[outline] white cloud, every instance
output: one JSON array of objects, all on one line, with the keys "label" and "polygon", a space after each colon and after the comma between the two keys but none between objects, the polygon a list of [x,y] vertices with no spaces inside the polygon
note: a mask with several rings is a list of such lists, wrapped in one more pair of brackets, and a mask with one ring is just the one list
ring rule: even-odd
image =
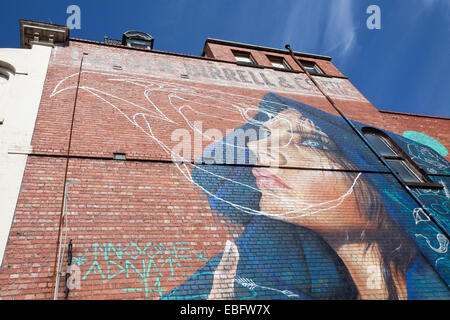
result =
[{"label": "white cloud", "polygon": [[283,39],[287,42],[292,44],[295,50],[300,51],[308,51],[318,53],[332,54],[336,56],[344,57],[353,49],[356,43],[356,25],[353,16],[353,0],[331,0],[333,1],[321,0],[312,1],[304,0],[297,0],[293,4],[285,21],[284,26]]},{"label": "white cloud", "polygon": [[440,0],[421,0],[423,1],[423,5],[426,7],[432,6],[440,2]]},{"label": "white cloud", "polygon": [[317,50],[320,42],[321,25],[321,21],[320,17],[321,13],[322,5],[320,1],[308,1],[303,0],[299,1],[294,1],[294,5],[289,8],[289,13],[284,23],[283,39],[294,46],[298,51]]},{"label": "white cloud", "polygon": [[414,8],[414,13],[411,14],[410,19],[414,20],[418,19],[423,14],[429,13],[433,11],[436,13],[444,15],[447,19],[448,22],[450,22],[450,0],[416,0],[411,3],[411,8]]},{"label": "white cloud", "polygon": [[328,14],[328,21],[325,28],[322,43],[322,47],[331,52],[337,52],[341,56],[345,56],[349,53],[356,43],[356,28],[353,16],[353,0],[335,0],[331,2]]}]

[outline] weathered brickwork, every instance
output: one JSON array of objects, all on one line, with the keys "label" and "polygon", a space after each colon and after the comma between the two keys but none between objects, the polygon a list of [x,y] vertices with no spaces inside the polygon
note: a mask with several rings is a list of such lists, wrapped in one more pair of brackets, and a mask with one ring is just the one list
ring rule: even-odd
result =
[{"label": "weathered brickwork", "polygon": [[3,299],[50,299],[52,294],[54,257],[57,248],[56,244],[58,232],[58,224],[62,198],[65,159],[29,157],[15,214],[7,246],[7,253],[2,264],[1,278],[1,295]]},{"label": "weathered brickwork", "polygon": [[[289,54],[285,54],[273,52],[265,52],[260,50],[243,48],[235,46],[213,43],[206,43],[205,47],[204,49],[207,57],[211,57],[220,60],[232,62],[236,62],[232,51],[241,51],[249,52],[259,65],[266,67],[273,67],[267,56],[283,57],[293,71],[301,71],[301,69]],[[300,57],[302,60],[316,62],[322,71],[323,70],[325,74],[336,77],[344,77],[344,75],[329,61],[325,59],[316,59],[309,57]]]},{"label": "weathered brickwork", "polygon": [[[449,265],[447,232],[449,209],[450,168],[447,151],[450,147],[448,119],[401,115],[380,112],[326,59],[304,58],[316,62],[330,77],[316,77],[339,107],[360,129],[366,125],[384,129],[442,188],[412,190],[427,208],[422,208],[314,86],[289,55],[283,56],[296,72],[285,72],[272,69],[265,53],[254,49],[248,50],[265,69],[235,65],[231,51],[244,49],[210,43],[205,46],[206,55],[221,61],[118,47],[72,40],[68,46],[53,49],[33,138],[33,154],[29,157],[0,275],[0,299],[53,299],[59,238],[62,258],[58,298],[63,299],[69,240],[73,246],[69,299],[448,299]],[[226,140],[240,129],[249,134],[247,138]],[[269,152],[260,150],[263,141],[270,143]],[[125,154],[125,159],[115,161],[114,154]]]}]

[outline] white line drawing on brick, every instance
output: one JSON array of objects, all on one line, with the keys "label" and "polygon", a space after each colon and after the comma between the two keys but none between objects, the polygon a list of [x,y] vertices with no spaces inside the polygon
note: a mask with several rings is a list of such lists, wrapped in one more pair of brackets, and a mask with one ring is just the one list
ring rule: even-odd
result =
[{"label": "white line drawing on brick", "polygon": [[[241,206],[219,197],[198,184],[192,179],[189,166],[198,169],[215,176],[246,187],[250,189],[259,190],[240,182],[231,180],[225,177],[218,175],[190,162],[190,159],[184,159],[180,155],[176,154],[162,141],[156,137],[148,120],[147,116],[171,123],[176,123],[163,113],[151,99],[149,93],[153,90],[172,92],[168,96],[171,106],[184,118],[185,118],[180,109],[175,107],[172,102],[175,97],[179,97],[175,93],[187,93],[192,96],[204,98],[209,96],[196,92],[194,88],[190,87],[185,87],[178,84],[156,80],[131,78],[108,73],[89,71],[82,71],[82,73],[88,73],[113,77],[106,80],[109,81],[120,81],[141,86],[144,90],[144,95],[155,111],[150,110],[131,101],[116,96],[110,93],[94,88],[86,86],[79,86],[79,89],[88,92],[112,107],[120,113],[130,122],[138,128],[160,146],[171,158],[173,162],[182,175],[189,181],[200,188],[205,193],[248,214],[282,218],[287,220],[314,215],[316,213],[333,209],[341,205],[346,198],[351,194],[362,173],[358,173],[349,189],[336,199],[316,204],[312,204],[296,200],[294,202],[305,207],[282,213],[274,214]],[[117,106],[100,95],[117,99],[145,111],[145,113],[135,113],[131,118]],[[251,106],[233,103],[231,104],[230,111],[238,112],[246,121],[252,121],[247,115],[250,110],[258,110],[256,106]],[[79,76],[77,72],[61,80],[55,87],[50,96],[51,98],[67,90],[76,88],[76,86],[71,86],[59,88],[64,82],[71,78]],[[222,98],[218,98],[212,94],[218,93],[222,96],[226,96],[230,94],[216,90],[212,90],[209,97],[219,101],[217,103],[231,103]],[[139,118],[145,122],[146,127],[142,127],[138,122]],[[231,94],[231,96],[244,99],[249,99],[247,97]],[[265,100],[250,98],[258,103]],[[269,117],[275,116],[268,111],[265,111]],[[272,194],[282,200],[286,199],[276,194]],[[195,130],[191,123],[187,121],[188,126]],[[209,106],[212,107],[221,108],[224,106]],[[147,83],[147,85],[142,85],[142,83]]]}]

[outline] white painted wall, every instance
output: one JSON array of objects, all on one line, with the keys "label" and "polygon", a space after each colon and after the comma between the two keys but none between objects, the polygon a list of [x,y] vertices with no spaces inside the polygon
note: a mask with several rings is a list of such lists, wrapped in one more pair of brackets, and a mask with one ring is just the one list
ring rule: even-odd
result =
[{"label": "white painted wall", "polygon": [[35,45],[30,49],[0,49],[0,68],[5,62],[13,66],[16,74],[12,74],[7,82],[0,90],[0,122],[2,118],[5,122],[0,125],[0,263],[2,262],[14,214],[28,155],[31,151],[31,142],[47,70],[52,48],[48,46]]}]

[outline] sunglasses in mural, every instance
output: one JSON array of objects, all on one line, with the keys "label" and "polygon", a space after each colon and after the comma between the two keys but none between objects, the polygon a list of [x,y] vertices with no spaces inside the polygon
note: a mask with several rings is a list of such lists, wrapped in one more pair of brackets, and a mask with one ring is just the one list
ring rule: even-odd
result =
[{"label": "sunglasses in mural", "polygon": [[[342,118],[299,102],[271,93],[259,99],[213,90],[191,87],[158,79],[138,79],[96,72],[107,83],[122,83],[142,89],[147,105],[138,104],[130,98],[120,97],[95,84],[78,87],[116,110],[162,148],[183,176],[205,195],[213,212],[228,225],[230,237],[225,244],[223,252],[212,258],[183,283],[164,295],[162,299],[423,299],[448,298],[449,269],[448,240],[398,182],[386,170],[384,166]],[[447,174],[450,168],[448,162],[434,150],[401,136],[385,131],[406,152],[414,149],[414,157],[422,159],[438,181],[444,186],[443,190],[414,190],[416,194],[430,204],[436,218],[447,226],[450,180]],[[181,126],[199,134],[208,143],[196,161],[177,153],[167,137],[159,136],[155,126],[162,122],[175,129]],[[213,139],[212,135],[198,129],[196,121],[216,121],[219,117],[224,127],[233,129],[232,135],[238,130],[256,133],[243,140],[222,137]],[[61,81],[53,92],[53,97],[70,88]],[[212,154],[221,159],[235,159],[233,163],[208,162]],[[365,125],[354,121],[356,129],[361,130]],[[421,290],[425,284],[434,291]]]}]

